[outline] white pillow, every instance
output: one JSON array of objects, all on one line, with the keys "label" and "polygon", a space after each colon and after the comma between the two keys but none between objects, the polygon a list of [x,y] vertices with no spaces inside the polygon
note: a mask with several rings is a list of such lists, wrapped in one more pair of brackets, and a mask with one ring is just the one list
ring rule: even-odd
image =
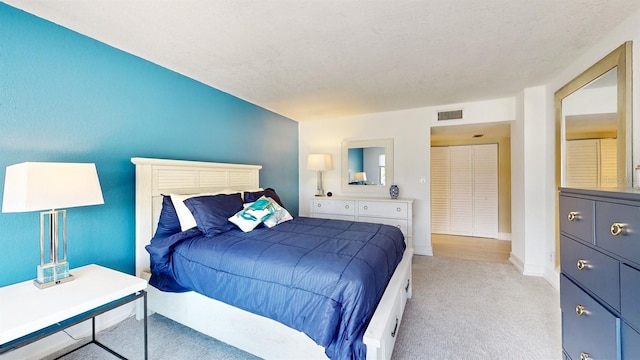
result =
[{"label": "white pillow", "polygon": [[264,225],[271,228],[279,224],[294,219],[287,210],[279,205],[276,201],[269,197],[268,198],[272,204],[275,210],[275,212],[270,216],[263,221]]},{"label": "white pillow", "polygon": [[240,191],[229,190],[231,189],[227,189],[217,192],[208,193],[188,194],[169,194],[170,196],[180,223],[181,229],[183,231],[190,229],[197,226],[195,219],[193,215],[184,203],[184,200],[194,197],[204,196],[208,196],[222,194],[230,194],[237,193]]}]

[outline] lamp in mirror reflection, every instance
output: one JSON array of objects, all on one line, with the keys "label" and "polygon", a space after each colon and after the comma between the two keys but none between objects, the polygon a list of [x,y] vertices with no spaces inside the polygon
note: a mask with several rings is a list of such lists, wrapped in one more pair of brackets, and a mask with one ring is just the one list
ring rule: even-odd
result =
[{"label": "lamp in mirror reflection", "polygon": [[67,243],[66,208],[102,204],[104,203],[103,197],[95,165],[91,163],[24,162],[19,164],[11,165],[6,168],[2,208],[2,213],[40,211],[40,264],[37,268],[37,277],[33,282],[38,288],[45,288],[72,280],[67,259]]},{"label": "lamp in mirror reflection", "polygon": [[367,180],[367,176],[366,172],[356,172],[354,175],[354,182],[358,183],[359,184],[366,184]]},{"label": "lamp in mirror reflection", "polygon": [[307,169],[317,171],[317,191],[315,196],[325,196],[322,181],[323,172],[328,171],[333,169],[333,165],[332,158],[330,154],[308,154]]}]

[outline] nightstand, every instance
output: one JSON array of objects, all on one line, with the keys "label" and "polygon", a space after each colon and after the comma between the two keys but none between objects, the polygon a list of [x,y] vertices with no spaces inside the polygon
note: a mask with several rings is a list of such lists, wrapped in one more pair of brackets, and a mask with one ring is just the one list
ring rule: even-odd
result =
[{"label": "nightstand", "polygon": [[96,340],[95,316],[142,298],[144,305],[144,354],[147,359],[147,353],[146,280],[97,265],[88,265],[71,270],[74,277],[73,281],[45,289],[38,289],[31,280],[0,288],[0,354],[27,345],[59,331],[92,318],[92,341],[73,350],[72,352],[89,344],[94,343],[117,356],[122,357]]}]

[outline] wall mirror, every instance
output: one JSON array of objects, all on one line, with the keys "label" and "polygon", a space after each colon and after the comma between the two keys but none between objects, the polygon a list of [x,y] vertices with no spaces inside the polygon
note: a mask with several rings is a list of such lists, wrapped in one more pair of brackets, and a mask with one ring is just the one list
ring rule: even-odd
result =
[{"label": "wall mirror", "polygon": [[[557,187],[589,187],[598,186],[611,187],[615,186],[628,187],[633,186],[631,113],[632,99],[631,42],[626,42],[567,84],[555,93],[556,143],[556,157],[555,166]],[[556,266],[559,266],[559,227],[558,198],[556,195]]]},{"label": "wall mirror", "polygon": [[394,170],[393,157],[393,139],[378,139],[376,140],[346,140],[342,142],[341,171],[341,186],[343,192],[388,193],[388,188],[393,182],[393,174]]},{"label": "wall mirror", "polygon": [[626,42],[555,93],[556,129],[556,182],[558,186],[573,187],[619,187],[632,186],[631,93],[631,42]]}]

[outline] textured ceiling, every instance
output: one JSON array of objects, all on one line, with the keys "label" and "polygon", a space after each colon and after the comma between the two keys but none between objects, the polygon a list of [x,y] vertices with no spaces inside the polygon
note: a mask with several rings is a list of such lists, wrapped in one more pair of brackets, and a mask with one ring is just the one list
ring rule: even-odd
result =
[{"label": "textured ceiling", "polygon": [[274,0],[99,0],[4,0],[9,4],[190,77],[275,112],[299,121],[472,101],[513,96],[524,88],[544,84],[609,30],[640,7],[639,0]]}]

